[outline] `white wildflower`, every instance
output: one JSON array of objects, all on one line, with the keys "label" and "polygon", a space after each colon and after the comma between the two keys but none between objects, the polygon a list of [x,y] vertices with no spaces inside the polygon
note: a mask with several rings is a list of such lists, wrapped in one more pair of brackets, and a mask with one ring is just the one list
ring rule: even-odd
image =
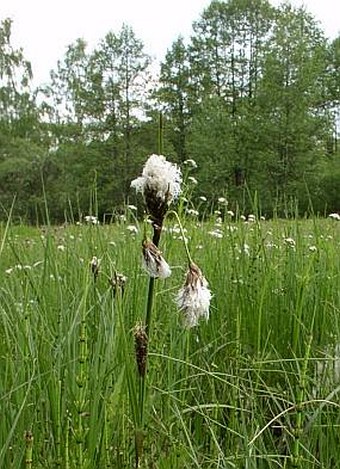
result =
[{"label": "white wildflower", "polygon": [[207,202],[207,198],[204,196],[200,196],[199,199],[203,202]]},{"label": "white wildflower", "polygon": [[184,161],[184,165],[190,166],[195,169],[196,167],[197,169],[197,165],[196,161],[190,158],[191,159],[188,159]]},{"label": "white wildflower", "polygon": [[340,219],[340,214],[338,213],[332,213],[328,215],[328,217],[334,220],[335,220],[339,221]]},{"label": "white wildflower", "polygon": [[132,234],[137,234],[138,232],[138,228],[134,225],[129,225],[125,228]]},{"label": "white wildflower", "polygon": [[227,213],[228,216],[233,217],[234,217],[234,212],[232,210],[228,210]]},{"label": "white wildflower", "polygon": [[184,323],[185,327],[190,328],[197,326],[200,318],[209,319],[209,310],[211,297],[211,293],[208,287],[208,283],[198,266],[193,263],[191,263],[187,272],[185,281],[183,286],[178,293],[176,299],[177,304],[184,317]]},{"label": "white wildflower", "polygon": [[249,214],[248,217],[247,221],[252,223],[256,221],[256,218],[254,214]]},{"label": "white wildflower", "polygon": [[245,253],[248,257],[250,254],[250,246],[246,243],[244,243],[243,245],[243,249],[244,255]]},{"label": "white wildflower", "polygon": [[88,224],[97,225],[99,224],[99,222],[96,216],[88,215],[84,217],[85,220]]},{"label": "white wildflower", "polygon": [[292,248],[295,248],[296,244],[295,240],[293,238],[289,237],[288,237],[284,239],[284,242],[289,246]]},{"label": "white wildflower", "polygon": [[170,267],[163,257],[162,258],[161,252],[154,243],[150,241],[144,240],[143,243],[143,267],[151,277],[165,279],[171,275],[171,271]]},{"label": "white wildflower", "polygon": [[214,229],[216,230],[209,231],[208,234],[213,237],[218,238],[223,238],[223,232],[220,230],[218,229]]},{"label": "white wildflower", "polygon": [[134,205],[131,204],[127,205],[127,208],[131,210],[132,211],[137,211],[137,207]]},{"label": "white wildflower", "polygon": [[58,245],[57,248],[58,250],[64,252],[66,248],[65,247],[64,245]]},{"label": "white wildflower", "polygon": [[265,247],[269,249],[277,249],[278,247],[278,245],[271,241],[267,241],[265,244]]},{"label": "white wildflower", "polygon": [[193,209],[187,209],[186,212],[188,215],[195,216],[199,216],[199,212],[197,210]]},{"label": "white wildflower", "polygon": [[246,217],[244,215],[240,215],[240,220],[242,221],[246,221]]},{"label": "white wildflower", "polygon": [[223,197],[219,197],[218,199],[218,203],[221,204],[227,205],[228,203],[227,199]]},{"label": "white wildflower", "polygon": [[317,246],[313,245],[312,245],[310,246],[309,247],[309,251],[312,252],[317,252]]},{"label": "white wildflower", "polygon": [[188,181],[194,185],[197,185],[198,183],[197,179],[192,176],[189,176],[188,179]]}]

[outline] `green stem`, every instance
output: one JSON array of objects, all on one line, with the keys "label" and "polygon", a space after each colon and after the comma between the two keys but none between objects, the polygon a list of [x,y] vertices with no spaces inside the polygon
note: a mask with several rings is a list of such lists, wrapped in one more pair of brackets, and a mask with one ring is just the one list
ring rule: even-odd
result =
[{"label": "green stem", "polygon": [[147,334],[149,338],[149,335],[151,327],[151,322],[153,303],[154,292],[155,282],[155,278],[151,277],[149,279],[148,293],[147,302],[146,313],[145,322],[145,326],[146,334]]},{"label": "green stem", "polygon": [[26,448],[25,457],[25,467],[28,468],[32,468],[33,457],[33,436],[31,432],[32,431],[27,431],[25,435]]},{"label": "green stem", "polygon": [[184,245],[189,266],[190,265],[193,263],[189,249],[187,240],[185,236],[184,230],[180,219],[176,211],[172,210],[167,213],[167,215],[172,213],[175,217],[178,223],[181,233],[182,238]]},{"label": "green stem", "polygon": [[159,120],[158,139],[158,151],[160,155],[162,154],[163,150],[163,116],[161,112],[159,114]]},{"label": "green stem", "polygon": [[[139,392],[138,390],[139,401],[140,421],[139,423],[140,427],[135,429],[135,439],[136,461],[136,467],[139,467],[140,462],[143,450],[143,435],[145,411],[146,393],[146,387],[147,385],[146,380],[148,360],[148,350],[146,350],[145,367],[145,373],[141,376],[139,376]],[[145,322],[145,331],[148,338],[148,344],[151,332],[152,312],[155,287],[155,278],[150,277],[149,280],[146,309]],[[154,225],[153,243],[158,247],[161,234],[162,226]]]}]

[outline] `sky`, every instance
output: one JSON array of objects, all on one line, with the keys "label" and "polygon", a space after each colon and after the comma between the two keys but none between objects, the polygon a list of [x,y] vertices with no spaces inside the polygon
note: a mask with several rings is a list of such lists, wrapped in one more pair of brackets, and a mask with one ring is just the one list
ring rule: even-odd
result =
[{"label": "sky", "polygon": [[[179,35],[189,37],[192,31],[192,23],[199,18],[204,9],[210,4],[211,0],[52,0],[0,0],[0,21],[8,17],[13,20],[11,42],[14,46],[24,48],[24,57],[32,63],[35,85],[41,84],[48,81],[50,69],[55,69],[58,61],[64,57],[67,46],[75,42],[77,38],[84,38],[91,49],[110,31],[118,33],[124,23],[131,26],[137,38],[144,43],[146,52],[157,60],[163,60],[166,52]],[[320,21],[322,28],[328,37],[333,38],[340,32],[340,0],[290,0],[296,6],[302,5]],[[270,0],[274,4],[279,4],[281,0]]]}]

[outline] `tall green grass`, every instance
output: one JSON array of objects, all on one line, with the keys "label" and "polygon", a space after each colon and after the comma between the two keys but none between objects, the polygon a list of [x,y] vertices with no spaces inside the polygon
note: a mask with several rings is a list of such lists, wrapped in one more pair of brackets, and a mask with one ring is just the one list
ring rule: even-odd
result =
[{"label": "tall green grass", "polygon": [[[340,264],[339,243],[340,223],[325,219],[257,221],[249,224],[241,220],[216,222],[214,216],[204,223],[188,218],[183,221],[192,255],[202,268],[214,295],[210,320],[191,330],[184,329],[173,299],[184,279],[185,251],[174,220],[167,220],[167,230],[162,234],[161,249],[172,267],[173,275],[165,281],[155,280],[153,329],[149,345],[147,413],[142,467],[163,469],[186,468],[262,468],[295,467],[303,468],[338,467],[340,431],[340,317],[339,284]],[[132,235],[126,225],[46,227],[42,229],[8,225],[0,228],[0,397],[2,421],[0,427],[0,468],[134,468],[134,423],[138,411],[136,364],[134,354],[133,327],[144,317],[148,278],[140,266],[142,231]],[[124,294],[115,293],[109,281],[115,271],[128,276]],[[92,274],[90,263],[93,255],[102,260],[97,280]]]}]

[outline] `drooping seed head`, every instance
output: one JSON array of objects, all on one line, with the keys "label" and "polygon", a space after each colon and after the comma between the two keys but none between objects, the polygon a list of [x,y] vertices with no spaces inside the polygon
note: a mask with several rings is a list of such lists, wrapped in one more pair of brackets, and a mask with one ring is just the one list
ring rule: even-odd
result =
[{"label": "drooping seed head", "polygon": [[170,267],[163,257],[161,251],[157,248],[153,242],[148,240],[144,240],[142,245],[143,259],[143,266],[150,276],[154,278],[158,278],[165,279],[171,275],[171,269]]},{"label": "drooping seed head", "polygon": [[208,283],[197,264],[191,263],[187,272],[184,284],[178,293],[176,298],[176,302],[180,310],[183,314],[184,323],[185,327],[190,328],[197,326],[201,318],[208,320],[209,318],[209,310],[211,297],[211,293],[208,287]]}]

